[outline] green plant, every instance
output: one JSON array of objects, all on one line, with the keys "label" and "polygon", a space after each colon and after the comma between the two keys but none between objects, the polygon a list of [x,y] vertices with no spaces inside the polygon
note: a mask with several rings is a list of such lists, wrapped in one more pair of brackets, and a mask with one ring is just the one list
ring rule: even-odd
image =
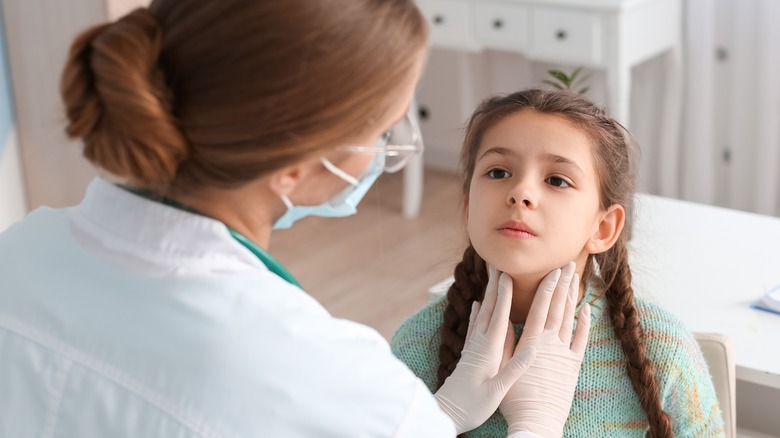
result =
[{"label": "green plant", "polygon": [[[553,69],[547,71],[555,80],[545,79],[542,82],[558,89],[574,90],[581,86],[582,84],[589,77],[579,77],[583,67],[579,66],[572,73],[568,75],[562,71]],[[584,94],[589,90],[589,86],[585,86],[576,91],[580,94]]]}]

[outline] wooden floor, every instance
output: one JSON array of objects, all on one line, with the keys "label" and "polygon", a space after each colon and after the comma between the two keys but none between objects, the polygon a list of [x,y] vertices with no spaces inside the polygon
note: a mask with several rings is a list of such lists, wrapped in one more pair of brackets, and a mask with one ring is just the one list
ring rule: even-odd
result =
[{"label": "wooden floor", "polygon": [[305,290],[321,302],[334,316],[354,320],[372,327],[389,339],[404,320],[426,304],[428,288],[451,274],[455,264],[459,261],[466,243],[457,178],[452,174],[426,169],[422,209],[418,219],[405,219],[401,213],[403,173],[383,175],[362,201],[355,216],[340,219],[322,218],[305,218],[289,230],[275,232],[270,243],[270,251],[298,280]]}]

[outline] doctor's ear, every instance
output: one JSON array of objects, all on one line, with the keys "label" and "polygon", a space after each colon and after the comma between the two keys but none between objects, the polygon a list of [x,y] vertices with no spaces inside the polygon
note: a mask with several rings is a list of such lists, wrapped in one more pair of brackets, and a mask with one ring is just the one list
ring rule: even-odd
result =
[{"label": "doctor's ear", "polygon": [[310,172],[308,160],[296,163],[274,171],[268,178],[269,189],[278,195],[288,195],[293,192],[298,185],[309,172]]},{"label": "doctor's ear", "polygon": [[599,216],[599,220],[594,224],[594,229],[593,233],[585,246],[586,251],[591,254],[597,254],[602,253],[608,250],[614,245],[621,233],[625,223],[625,211],[622,205],[614,204],[605,211],[601,212]]}]

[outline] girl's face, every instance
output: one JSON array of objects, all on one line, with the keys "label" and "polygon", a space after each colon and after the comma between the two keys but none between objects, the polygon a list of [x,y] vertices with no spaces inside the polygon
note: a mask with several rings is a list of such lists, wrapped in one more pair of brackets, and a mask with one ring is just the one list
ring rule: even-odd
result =
[{"label": "girl's face", "polygon": [[467,201],[467,226],[470,239],[478,254],[490,264],[513,277],[515,281],[538,281],[549,272],[573,260],[581,273],[589,253],[589,243],[599,232],[600,222],[607,213],[600,208],[599,195],[599,182],[593,159],[591,142],[585,134],[561,116],[540,113],[530,109],[525,109],[505,117],[486,132],[479,149]]}]

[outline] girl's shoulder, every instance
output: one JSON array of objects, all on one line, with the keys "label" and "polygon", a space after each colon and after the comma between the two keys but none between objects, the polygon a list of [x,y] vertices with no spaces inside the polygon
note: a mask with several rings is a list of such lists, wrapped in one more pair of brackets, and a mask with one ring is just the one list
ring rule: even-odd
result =
[{"label": "girl's shoulder", "polygon": [[723,436],[723,423],[717,398],[708,367],[694,334],[678,317],[658,304],[646,299],[635,299],[635,305],[639,313],[644,335],[648,358],[653,362],[658,376],[660,395],[665,411],[672,417],[677,436]]},{"label": "girl's shoulder", "polygon": [[639,297],[635,297],[635,307],[639,315],[644,332],[652,338],[656,338],[660,340],[678,340],[682,339],[695,341],[692,332],[682,320],[676,315],[662,306],[650,299]]},{"label": "girl's shoulder", "polygon": [[433,301],[404,321],[392,338],[391,345],[398,343],[405,343],[409,337],[415,338],[415,342],[423,338],[431,338],[437,335],[440,328],[443,323],[445,310],[447,305],[447,296],[442,296]]},{"label": "girl's shoulder", "polygon": [[675,315],[658,304],[647,299],[636,298],[635,303],[636,308],[639,313],[649,358],[660,366],[662,374],[681,375],[697,370],[706,374],[707,367],[705,363],[698,343],[692,331]]},{"label": "girl's shoulder", "polygon": [[432,302],[407,319],[400,327],[393,336],[390,344],[394,355],[403,362],[428,386],[431,391],[435,391],[439,361],[438,355],[441,344],[441,339],[439,331],[442,324],[447,302],[446,295]]}]

